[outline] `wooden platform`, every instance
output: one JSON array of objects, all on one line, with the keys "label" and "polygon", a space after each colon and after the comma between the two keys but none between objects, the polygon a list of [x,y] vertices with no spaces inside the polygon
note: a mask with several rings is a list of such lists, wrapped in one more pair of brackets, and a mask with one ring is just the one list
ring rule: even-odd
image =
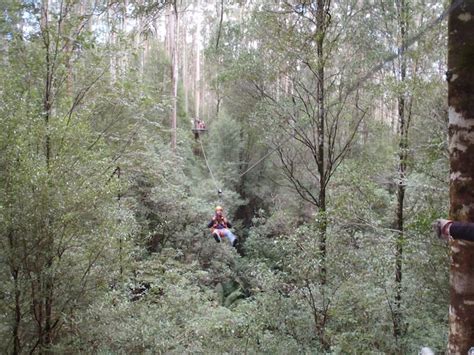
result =
[{"label": "wooden platform", "polygon": [[203,133],[207,132],[209,130],[206,128],[192,128],[192,132],[196,134]]},{"label": "wooden platform", "polygon": [[198,139],[200,135],[206,133],[207,131],[207,129],[205,128],[192,128],[192,131],[196,140]]}]

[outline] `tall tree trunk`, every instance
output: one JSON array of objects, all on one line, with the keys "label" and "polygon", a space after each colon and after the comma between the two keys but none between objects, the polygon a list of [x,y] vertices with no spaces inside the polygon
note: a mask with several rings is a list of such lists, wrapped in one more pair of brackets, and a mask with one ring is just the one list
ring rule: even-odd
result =
[{"label": "tall tree trunk", "polygon": [[[139,54],[138,66],[140,78],[142,81],[144,77],[144,72],[145,60],[148,42],[142,34],[144,30],[144,19],[143,15],[138,15],[137,22],[137,30],[135,36],[135,49]],[[143,6],[143,0],[138,0],[137,2],[138,6]]]},{"label": "tall tree trunk", "polygon": [[172,55],[172,50],[171,46],[172,40],[172,34],[173,26],[171,22],[172,21],[171,16],[172,16],[171,11],[167,11],[164,21],[165,21],[166,33],[164,39],[164,47],[167,54],[170,58]]},{"label": "tall tree trunk", "polygon": [[48,255],[48,260],[44,271],[46,275],[45,276],[45,302],[44,300],[45,308],[45,320],[44,333],[45,337],[44,341],[44,345],[48,346],[52,344],[53,336],[52,332],[53,328],[53,314],[54,292],[54,287],[53,276],[51,275],[52,269],[52,259],[50,256],[52,243],[52,239],[48,234],[48,248],[51,249],[47,251]]},{"label": "tall tree trunk", "polygon": [[[449,115],[450,183],[450,196],[451,200],[450,217],[455,220],[474,222],[474,137],[473,133],[474,129],[474,2],[467,0],[450,13],[448,25],[448,93]],[[466,354],[469,348],[474,346],[474,243],[465,241],[451,241],[449,332],[448,354]]]},{"label": "tall tree trunk", "polygon": [[[404,91],[399,94],[397,101],[399,148],[398,155],[398,173],[396,219],[395,228],[397,232],[395,244],[395,289],[393,319],[393,331],[394,337],[398,340],[403,333],[402,304],[403,247],[405,242],[404,227],[404,204],[405,200],[407,159],[408,141],[408,126],[406,114],[406,93]],[[400,0],[397,4],[399,36],[398,50],[399,72],[395,73],[403,88],[406,79],[407,71],[406,55],[407,17],[407,5],[404,0]]]},{"label": "tall tree trunk", "polygon": [[45,51],[45,74],[43,98],[43,111],[45,126],[45,156],[48,169],[50,164],[50,147],[49,124],[52,108],[52,91],[53,69],[51,54],[51,39],[49,25],[49,0],[43,0],[41,8],[41,30],[43,34],[43,43]]},{"label": "tall tree trunk", "polygon": [[172,24],[171,49],[172,49],[172,66],[171,70],[172,84],[172,102],[171,125],[171,144],[173,151],[176,151],[177,139],[177,112],[178,90],[178,78],[179,74],[178,55],[179,27],[179,19],[177,5],[177,0],[173,1],[173,14],[170,15],[170,21]]},{"label": "tall tree trunk", "polygon": [[[201,30],[201,24],[199,16],[196,20],[196,24],[195,45],[195,79],[194,77],[195,85],[194,84],[195,92],[195,117],[198,118],[200,117],[200,106],[201,88],[200,75],[201,77],[200,70],[201,72],[200,63],[200,46],[201,38],[200,34]],[[200,0],[196,0],[196,11],[200,11]]]},{"label": "tall tree trunk", "polygon": [[123,0],[123,1],[119,9],[120,17],[120,38],[121,36],[120,44],[120,48],[119,53],[120,51],[119,61],[120,75],[124,75],[128,69],[128,57],[124,50],[125,48],[124,40],[122,39],[125,35],[127,30],[128,24],[128,15],[127,10],[128,4],[128,0]]},{"label": "tall tree trunk", "polygon": [[[50,345],[52,341],[52,319],[53,297],[53,289],[52,262],[53,238],[50,228],[51,224],[49,211],[46,211],[46,217],[44,220],[44,228],[41,232],[41,237],[46,241],[42,247],[44,255],[37,270],[38,276],[39,300],[39,304],[41,308],[40,314],[44,316],[44,326],[39,319],[39,343],[41,347]],[[54,94],[53,89],[53,82],[57,65],[57,53],[59,44],[54,42],[59,40],[52,41],[51,29],[49,25],[49,17],[50,13],[49,0],[43,0],[41,10],[41,29],[45,54],[45,72],[43,102],[43,110],[45,130],[45,153],[46,170],[50,175],[51,148],[50,123],[52,116],[52,111]],[[44,204],[44,208],[48,209],[48,191]],[[58,21],[60,23],[64,14],[60,12]],[[60,36],[61,32],[55,33],[55,35]],[[47,190],[52,184],[48,183]]]},{"label": "tall tree trunk", "polygon": [[21,291],[19,285],[19,271],[18,261],[15,255],[15,253],[18,247],[16,241],[15,237],[11,229],[8,234],[10,260],[9,259],[11,277],[13,281],[14,288],[15,310],[14,315],[13,330],[12,334],[13,338],[13,354],[18,354],[21,352],[20,331],[20,326],[22,317],[21,302]]},{"label": "tall tree trunk", "polygon": [[[21,259],[21,252],[19,252],[20,247],[19,244],[19,239],[14,233],[15,223],[13,210],[11,211],[9,217],[9,222],[10,226],[8,232],[8,250],[7,252],[11,278],[13,282],[14,302],[14,311],[12,332],[13,344],[13,354],[16,355],[21,353],[22,347],[20,335],[20,331],[22,318],[22,309],[21,304],[22,294],[20,286]],[[10,183],[11,179],[7,177],[5,188],[7,192],[6,196],[9,196],[7,204],[13,204],[10,199],[14,196]],[[10,174],[8,167],[6,172],[9,176]]]},{"label": "tall tree trunk", "polygon": [[398,115],[400,131],[398,173],[397,195],[396,216],[396,224],[395,228],[397,232],[395,244],[396,245],[395,256],[395,303],[393,325],[393,334],[397,340],[402,334],[402,316],[401,312],[402,296],[402,277],[403,255],[403,246],[405,241],[404,230],[404,209],[405,187],[406,161],[406,139],[404,131],[405,127],[405,101],[404,97],[398,97]]},{"label": "tall tree trunk", "polygon": [[219,23],[217,37],[216,41],[216,45],[215,47],[217,51],[219,47],[219,45],[222,29],[223,20],[224,14],[224,0],[221,0],[220,3],[220,9],[221,10],[217,9],[217,16],[219,16]]},{"label": "tall tree trunk", "polygon": [[[113,19],[114,15],[113,10],[113,6],[111,2],[109,2],[107,8],[107,15],[108,37],[108,42],[110,49],[115,49],[114,47],[116,43],[116,37],[114,20]],[[111,84],[115,84],[116,80],[117,60],[115,53],[115,50],[113,50],[109,58],[110,76]]]},{"label": "tall tree trunk", "polygon": [[188,81],[187,68],[188,64],[187,59],[188,52],[187,54],[187,29],[183,27],[182,34],[183,32],[182,37],[183,42],[182,47],[182,81],[184,92],[184,109],[186,116],[188,115],[189,107]]},{"label": "tall tree trunk", "polygon": [[327,280],[326,267],[326,256],[327,252],[326,247],[327,222],[326,213],[326,173],[325,150],[325,90],[325,75],[324,44],[324,36],[328,20],[326,12],[325,0],[318,0],[317,5],[316,18],[317,22],[316,37],[318,75],[317,80],[317,102],[318,110],[317,114],[318,156],[318,169],[320,185],[319,198],[319,208],[320,220],[319,227],[320,237],[319,248],[321,260],[321,266],[320,270],[321,278],[321,284],[325,285]]},{"label": "tall tree trunk", "polygon": [[[328,163],[326,160],[326,138],[325,125],[326,121],[325,94],[325,72],[324,43],[326,31],[330,21],[329,10],[330,3],[326,0],[317,0],[316,21],[317,19],[316,38],[317,62],[317,116],[318,158],[318,171],[320,184],[318,200],[319,200],[319,232],[320,236],[319,247],[319,251],[321,260],[320,269],[320,283],[324,286],[327,282],[327,231],[328,223],[326,211],[327,192],[326,188],[327,184],[327,173]],[[327,317],[320,315],[320,321],[315,324],[318,337],[321,346],[325,351],[329,351],[330,345],[326,336],[325,328]],[[323,304],[326,304],[325,289],[323,286],[322,292]]]}]

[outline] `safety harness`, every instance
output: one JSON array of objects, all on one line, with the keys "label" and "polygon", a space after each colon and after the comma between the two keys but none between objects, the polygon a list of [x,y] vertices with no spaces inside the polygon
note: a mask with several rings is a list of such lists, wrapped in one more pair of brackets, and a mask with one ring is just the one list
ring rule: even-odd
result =
[{"label": "safety harness", "polygon": [[[211,233],[213,233],[217,230],[219,234],[220,236],[221,234],[219,230],[220,229],[224,229],[228,228],[228,223],[226,218],[222,216],[223,217],[219,218],[216,216],[214,216],[213,219],[213,225],[211,228]],[[217,228],[220,226],[222,226],[222,228]]]}]

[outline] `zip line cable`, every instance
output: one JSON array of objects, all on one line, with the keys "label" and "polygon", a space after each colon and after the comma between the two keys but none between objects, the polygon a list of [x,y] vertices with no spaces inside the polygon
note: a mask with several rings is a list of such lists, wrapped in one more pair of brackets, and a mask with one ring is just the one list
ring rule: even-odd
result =
[{"label": "zip line cable", "polygon": [[290,136],[267,153],[261,158],[256,162],[253,164],[242,173],[238,176],[241,177],[242,177],[249,172],[258,165],[269,156],[275,152],[277,150],[284,144],[290,140],[293,136]]},{"label": "zip line cable", "polygon": [[[370,78],[377,72],[381,70],[386,64],[393,61],[398,57],[400,52],[405,51],[412,45],[426,34],[430,30],[445,19],[448,15],[462,4],[463,0],[457,0],[440,15],[419,32],[408,40],[405,45],[397,48],[397,52],[390,55],[381,62],[373,67],[366,75],[361,78],[351,87],[347,90],[347,96],[357,89],[359,86]],[[284,140],[274,148],[267,153],[255,163],[238,176],[242,177],[253,169],[269,156],[272,154],[289,141],[294,136],[290,136]],[[300,128],[304,129],[308,124],[308,123],[304,126]]]},{"label": "zip line cable", "polygon": [[222,194],[222,190],[219,188],[216,180],[208,161],[203,144],[202,143],[201,137],[199,135],[198,139],[200,143],[201,149],[203,153],[204,158],[211,177],[216,188],[217,192],[219,196]]}]

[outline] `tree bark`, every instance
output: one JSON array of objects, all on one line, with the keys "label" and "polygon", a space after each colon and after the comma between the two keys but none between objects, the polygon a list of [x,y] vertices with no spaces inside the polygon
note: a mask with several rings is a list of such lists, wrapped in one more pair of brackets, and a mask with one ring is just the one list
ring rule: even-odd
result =
[{"label": "tree bark", "polygon": [[327,279],[326,268],[326,256],[327,252],[326,247],[327,222],[326,215],[326,175],[325,152],[325,88],[325,72],[324,49],[324,37],[328,21],[327,17],[325,0],[317,0],[316,18],[317,22],[316,39],[318,75],[317,80],[317,125],[318,147],[318,169],[320,185],[319,196],[319,214],[320,219],[319,227],[320,237],[319,248],[321,260],[320,272],[322,285],[326,284]]},{"label": "tree bark", "polygon": [[[405,182],[406,178],[408,139],[408,134],[406,118],[406,111],[405,107],[406,103],[406,94],[403,92],[399,94],[397,101],[398,111],[398,133],[399,137],[398,158],[399,156],[398,167],[397,202],[396,211],[396,228],[397,232],[395,244],[396,244],[395,255],[395,294],[393,328],[394,337],[398,340],[403,333],[401,304],[402,306],[402,278],[403,256],[403,247],[405,242],[404,227],[404,202],[406,186]],[[407,68],[405,52],[406,48],[407,16],[407,6],[404,0],[400,0],[398,11],[399,43],[398,53],[399,65],[398,81],[403,85],[406,79],[407,72]]]},{"label": "tree bark", "polygon": [[172,77],[172,103],[171,126],[171,144],[173,151],[176,151],[177,139],[177,112],[178,90],[178,82],[179,70],[178,59],[179,23],[179,18],[177,6],[177,0],[173,1],[173,13],[170,17],[170,21],[172,24],[173,29],[172,30],[171,42],[172,54],[172,71],[171,69]]},{"label": "tree bark", "polygon": [[[113,13],[112,3],[110,1],[107,6],[107,18],[108,36],[107,40],[110,48],[112,50],[116,43],[116,39],[115,26],[113,18],[114,14]],[[116,83],[117,59],[115,54],[111,53],[109,58],[110,76],[110,80],[112,85]]]},{"label": "tree bark", "polygon": [[49,0],[43,0],[41,8],[41,30],[43,38],[43,43],[45,51],[45,75],[43,99],[43,111],[45,126],[45,155],[47,168],[49,169],[50,157],[51,152],[49,130],[49,124],[52,106],[52,91],[53,69],[51,54],[51,39],[49,27]]},{"label": "tree bark", "polygon": [[119,43],[120,45],[120,51],[118,62],[120,70],[120,75],[124,75],[128,70],[128,55],[123,52],[124,42],[122,38],[126,33],[128,25],[128,15],[127,11],[128,5],[128,0],[123,0],[119,8],[118,12],[120,15],[120,36],[121,38]]},{"label": "tree bark", "polygon": [[[40,267],[38,270],[38,276],[39,283],[38,287],[40,291],[39,298],[39,304],[41,317],[38,318],[38,329],[39,343],[41,347],[50,345],[52,341],[52,321],[53,305],[54,283],[51,273],[52,263],[52,253],[54,240],[51,231],[51,222],[49,212],[46,212],[46,217],[44,221],[44,230],[42,231],[45,242],[44,247],[44,255],[40,263]],[[43,102],[43,110],[45,130],[45,159],[48,175],[50,174],[51,148],[50,126],[53,110],[54,87],[55,69],[58,65],[57,61],[58,43],[52,43],[59,40],[52,37],[49,20],[50,11],[49,0],[43,0],[41,5],[41,30],[45,54],[45,72]],[[58,22],[62,22],[64,14],[61,9],[59,16]],[[58,32],[54,33],[55,36],[61,36],[60,28],[58,25]],[[46,196],[45,207],[48,207],[48,198]],[[44,325],[41,323],[44,318]]]},{"label": "tree bark", "polygon": [[[200,71],[201,71],[200,64],[200,43],[201,39],[200,35],[201,29],[201,24],[199,16],[196,20],[195,48],[195,86],[194,84],[195,92],[195,118],[200,118],[200,92],[201,88],[200,77],[201,76]],[[200,4],[200,0],[196,0],[196,11],[199,11]]]},{"label": "tree bark", "polygon": [[182,80],[184,92],[184,110],[187,117],[189,109],[189,104],[188,100],[189,96],[188,91],[188,84],[187,65],[188,67],[187,57],[188,53],[187,52],[187,31],[186,27],[184,27],[182,33],[183,33],[182,38],[183,42],[182,49]]},{"label": "tree bark", "polygon": [[[474,83],[474,2],[466,0],[450,13],[448,24],[448,82],[449,126],[450,180],[450,196],[451,200],[450,215],[453,220],[474,222]],[[474,346],[474,242],[456,240],[451,242],[449,333],[448,354],[466,354],[470,347]]]},{"label": "tree bark", "polygon": [[220,19],[219,21],[218,34],[217,32],[216,47],[215,45],[216,51],[218,48],[222,30],[223,19],[224,13],[224,0],[221,0],[220,5],[220,11],[218,11],[218,15]]},{"label": "tree bark", "polygon": [[12,230],[8,234],[10,260],[9,259],[11,277],[13,281],[14,289],[15,309],[12,335],[13,337],[13,354],[17,354],[21,353],[20,328],[22,316],[21,303],[21,291],[19,285],[19,266],[17,265],[18,261],[15,252],[17,248],[15,235],[14,237]]}]

